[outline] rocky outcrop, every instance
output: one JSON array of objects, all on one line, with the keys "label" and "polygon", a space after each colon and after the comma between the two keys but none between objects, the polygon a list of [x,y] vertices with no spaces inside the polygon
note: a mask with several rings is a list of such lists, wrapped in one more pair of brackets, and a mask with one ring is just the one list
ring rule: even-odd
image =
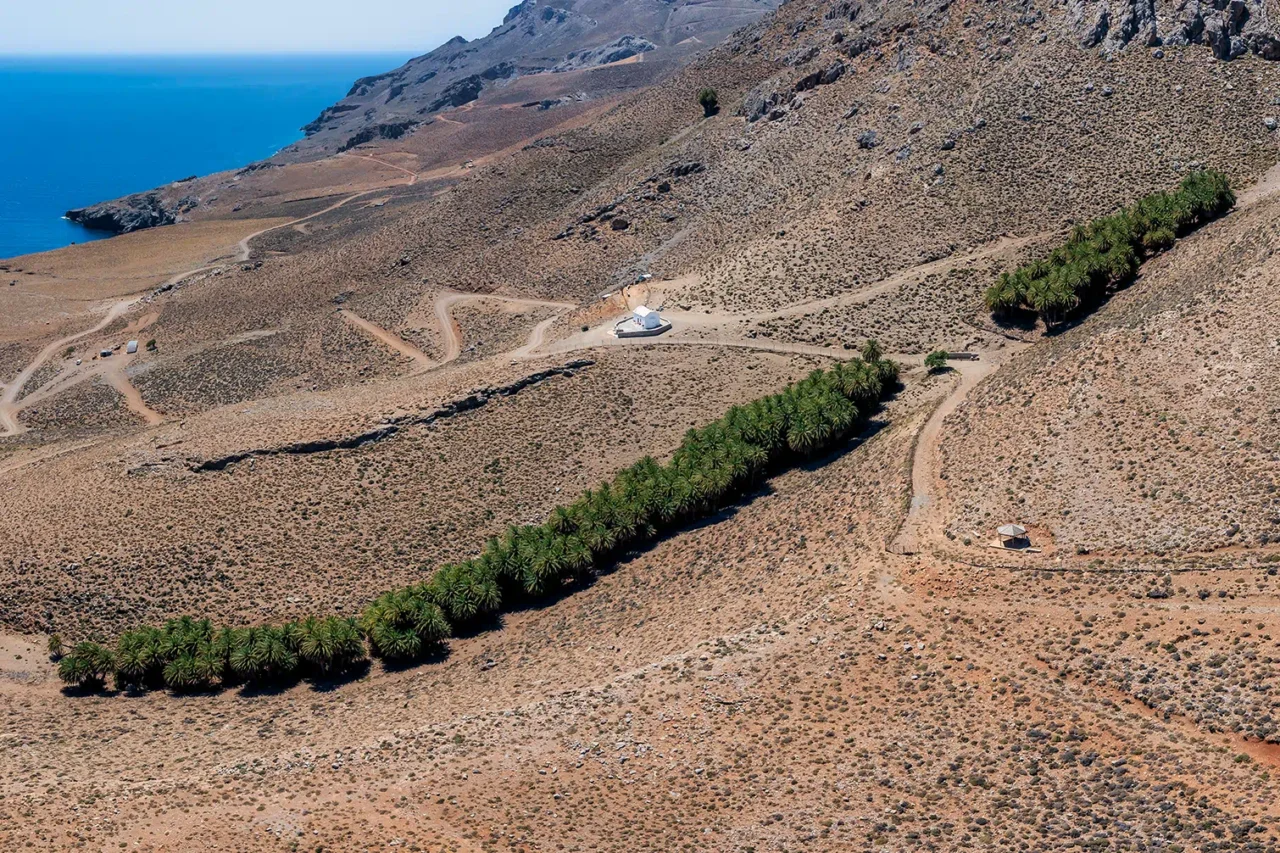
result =
[{"label": "rocky outcrop", "polygon": [[[772,90],[777,82],[771,81],[754,90],[746,96],[739,114],[745,116],[750,124],[767,117],[771,120],[783,119],[789,111],[803,105],[803,101],[795,96],[821,86],[833,84],[843,77],[848,68],[845,62],[838,60],[830,64],[812,71],[799,79],[786,91]],[[808,61],[815,57],[810,56]]]},{"label": "rocky outcrop", "polygon": [[657,46],[651,40],[635,35],[625,35],[609,43],[590,50],[571,52],[564,61],[554,66],[552,70],[556,72],[574,71],[618,62],[638,55],[656,50]]},{"label": "rocky outcrop", "polygon": [[425,112],[437,112],[444,109],[459,107],[478,99],[484,87],[484,79],[479,75],[472,75],[456,81],[445,88],[437,99],[426,108]]},{"label": "rocky outcrop", "polygon": [[1085,48],[1101,47],[1104,52],[1112,54],[1132,46],[1148,48],[1160,45],[1181,46],[1196,44],[1208,46],[1219,59],[1230,60],[1250,52],[1268,60],[1280,60],[1280,28],[1270,20],[1264,0],[1181,0],[1166,2],[1155,0],[1067,0],[1067,21],[1080,43]]},{"label": "rocky outcrop", "polygon": [[337,104],[323,110],[317,118],[300,128],[306,135],[310,136],[322,130],[332,121],[344,113],[354,111],[358,107],[350,104]]},{"label": "rocky outcrop", "polygon": [[[391,418],[380,425],[362,433],[334,438],[297,442],[285,445],[248,450],[211,459],[193,459],[187,461],[187,466],[194,474],[223,471],[236,464],[257,457],[284,456],[300,456],[359,448],[394,437],[403,429],[410,426],[430,424],[481,408],[495,398],[512,396],[555,377],[572,377],[595,362],[589,359],[576,359],[561,366],[549,368],[526,376],[506,385],[483,388],[431,411]],[[140,468],[129,472],[143,473],[145,469]]]},{"label": "rocky outcrop", "polygon": [[338,149],[340,153],[351,149],[359,145],[378,139],[398,139],[416,127],[420,122],[410,120],[391,124],[382,124],[366,128],[351,137]]},{"label": "rocky outcrop", "polygon": [[90,229],[117,234],[124,234],[143,229],[176,223],[184,206],[188,209],[196,204],[195,199],[184,199],[175,205],[166,204],[158,191],[150,191],[87,207],[67,211],[64,218]]},{"label": "rocky outcrop", "polygon": [[[675,61],[685,61],[702,49],[721,42],[733,32],[779,7],[783,0],[608,0],[525,0],[513,6],[498,27],[472,42],[459,36],[389,72],[357,79],[341,102],[328,108],[306,126],[307,138],[285,149],[284,159],[316,152],[330,153],[367,127],[394,124],[410,117],[420,118],[481,101],[526,75],[553,72],[584,72],[644,55],[646,68],[628,76],[626,80],[653,80]],[[592,95],[592,78],[587,78],[577,90]],[[543,96],[550,100],[572,93],[551,90]],[[618,78],[601,78],[600,86],[617,86]]]},{"label": "rocky outcrop", "polygon": [[[530,90],[539,94],[524,105],[542,111],[649,87],[703,50],[720,43],[737,30],[776,9],[784,0],[571,0],[524,0],[510,9],[500,26],[473,42],[459,36],[393,70],[356,79],[341,101],[328,107],[302,128],[305,138],[291,144],[254,169],[314,160],[380,140],[395,140],[433,123],[435,113],[476,104],[480,107],[530,74],[547,74],[548,79]],[[93,228],[119,233],[173,223],[185,212],[171,187],[68,212],[67,218]],[[646,62],[621,71],[593,69],[642,55]],[[216,191],[210,185],[202,192],[205,204],[216,202]],[[532,126],[545,129],[545,119]]]},{"label": "rocky outcrop", "polygon": [[1119,9],[1114,23],[1104,40],[1103,49],[1111,53],[1131,43],[1141,46],[1151,47],[1159,44],[1154,4],[1154,0],[1125,0],[1119,4]]}]

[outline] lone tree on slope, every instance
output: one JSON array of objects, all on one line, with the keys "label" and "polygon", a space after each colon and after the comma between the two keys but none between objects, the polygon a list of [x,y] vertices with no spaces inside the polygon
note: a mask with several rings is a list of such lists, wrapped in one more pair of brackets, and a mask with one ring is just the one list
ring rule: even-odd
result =
[{"label": "lone tree on slope", "polygon": [[715,90],[711,88],[702,88],[698,94],[698,102],[702,107],[704,111],[704,117],[711,117],[718,113],[719,107],[718,100],[718,96]]}]

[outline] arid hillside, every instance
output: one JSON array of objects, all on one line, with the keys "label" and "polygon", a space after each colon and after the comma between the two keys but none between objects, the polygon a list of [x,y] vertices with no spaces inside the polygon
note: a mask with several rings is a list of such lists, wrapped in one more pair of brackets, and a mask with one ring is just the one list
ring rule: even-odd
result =
[{"label": "arid hillside", "polygon": [[[792,0],[638,91],[640,62],[520,76],[395,138],[372,139],[336,156],[201,179],[221,197],[182,223],[0,264],[0,417],[0,741],[0,848],[183,850],[715,851],[1114,850],[1276,851],[1279,847],[1280,526],[1275,247],[1280,240],[1280,79],[1264,5],[922,3]],[[384,590],[426,580],[444,563],[470,558],[509,525],[533,524],[645,455],[665,463],[692,429],[862,351],[869,338],[901,366],[902,385],[837,449],[795,456],[730,504],[624,552],[561,588],[470,624],[415,659],[287,682],[179,690],[65,686],[49,640],[113,642],[122,631],[188,614],[235,626],[360,614]],[[1175,235],[1114,292],[1049,328],[1031,315],[992,316],[982,295],[1001,273],[1047,254],[1081,224],[1207,167],[1227,173],[1239,195],[1233,209]],[[613,327],[640,304],[658,308],[673,328],[657,338],[617,338]],[[520,104],[561,97],[575,74],[608,81],[608,95],[539,111]],[[1001,546],[997,526],[1027,527],[1018,547]],[[707,116],[697,96],[709,87],[720,105]]]},{"label": "arid hillside", "polygon": [[1272,319],[1278,310],[1274,253],[1278,207],[1274,199],[1246,206],[1167,255],[1149,263],[1137,285],[1116,297],[1094,318],[1039,344],[977,392],[949,425],[943,470],[952,489],[965,496],[950,524],[955,534],[990,526],[993,518],[1023,517],[1051,533],[1058,547],[1085,554],[1193,554],[1229,549],[1233,560],[1253,551],[1275,553],[1280,540],[1280,383],[1280,336]]}]

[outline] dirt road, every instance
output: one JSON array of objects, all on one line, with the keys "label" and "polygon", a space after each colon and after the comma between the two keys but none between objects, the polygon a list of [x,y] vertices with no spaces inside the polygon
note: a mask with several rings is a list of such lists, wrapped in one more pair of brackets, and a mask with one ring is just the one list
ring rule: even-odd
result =
[{"label": "dirt road", "polygon": [[16,418],[16,404],[23,387],[35,372],[52,356],[79,339],[102,330],[124,313],[137,301],[139,297],[132,297],[113,304],[101,320],[89,329],[54,341],[47,345],[37,355],[11,382],[4,386],[4,390],[0,397],[0,436],[14,435],[22,430]]},{"label": "dirt road", "polygon": [[[462,344],[461,331],[451,314],[453,306],[464,303],[490,301],[529,308],[543,307],[557,309],[563,313],[579,307],[570,303],[511,297],[489,294],[472,294],[457,292],[446,292],[437,298],[434,305],[435,316],[441,332],[444,350],[440,364],[446,364],[459,358]],[[547,329],[560,315],[536,324],[525,345],[508,355],[516,358],[518,353],[531,352],[541,345]]]},{"label": "dirt road", "polygon": [[921,429],[916,442],[911,468],[912,498],[907,517],[889,549],[895,553],[908,554],[917,553],[929,543],[941,537],[945,513],[941,510],[945,500],[944,481],[940,478],[941,466],[940,447],[943,423],[947,417],[959,407],[978,384],[994,373],[1015,354],[1027,347],[1023,345],[996,352],[984,353],[978,361],[952,361],[951,366],[954,371],[954,387],[932,412]]},{"label": "dirt road", "polygon": [[372,161],[404,173],[410,176],[410,178],[406,185],[415,185],[419,177],[418,173],[374,156],[370,154],[358,154],[350,152],[344,152],[344,154],[338,156],[351,156]]},{"label": "dirt road", "polygon": [[953,255],[913,267],[888,277],[866,288],[854,292],[788,306],[782,309],[755,316],[756,320],[765,321],[803,315],[829,308],[843,307],[865,303],[876,297],[934,273],[945,272],[988,258],[1029,246],[1045,239],[1050,236],[1047,232],[1021,237],[1004,236],[972,252],[961,255]]},{"label": "dirt road", "polygon": [[401,337],[365,319],[346,309],[342,309],[338,312],[347,322],[365,332],[378,341],[400,354],[414,361],[417,372],[425,371],[439,365],[425,353],[412,344]]},{"label": "dirt road", "polygon": [[[352,201],[377,191],[378,190],[365,190],[346,197],[330,206],[309,215],[257,231],[241,239],[237,245],[238,253],[236,262],[247,262],[251,256],[251,250],[250,243],[256,238],[279,229],[298,225],[338,209]],[[182,274],[173,282],[205,270],[211,269],[214,267],[203,267]]]}]

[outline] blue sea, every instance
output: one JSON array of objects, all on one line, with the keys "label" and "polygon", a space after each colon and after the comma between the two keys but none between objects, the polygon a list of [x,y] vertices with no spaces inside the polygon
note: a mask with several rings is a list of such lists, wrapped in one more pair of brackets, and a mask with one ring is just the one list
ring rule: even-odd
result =
[{"label": "blue sea", "polygon": [[26,58],[0,56],[0,259],[104,237],[60,218],[66,210],[152,188],[179,179],[241,166],[267,157],[302,136],[299,128],[346,94],[356,78],[389,71],[409,59],[405,54],[259,56]]}]

